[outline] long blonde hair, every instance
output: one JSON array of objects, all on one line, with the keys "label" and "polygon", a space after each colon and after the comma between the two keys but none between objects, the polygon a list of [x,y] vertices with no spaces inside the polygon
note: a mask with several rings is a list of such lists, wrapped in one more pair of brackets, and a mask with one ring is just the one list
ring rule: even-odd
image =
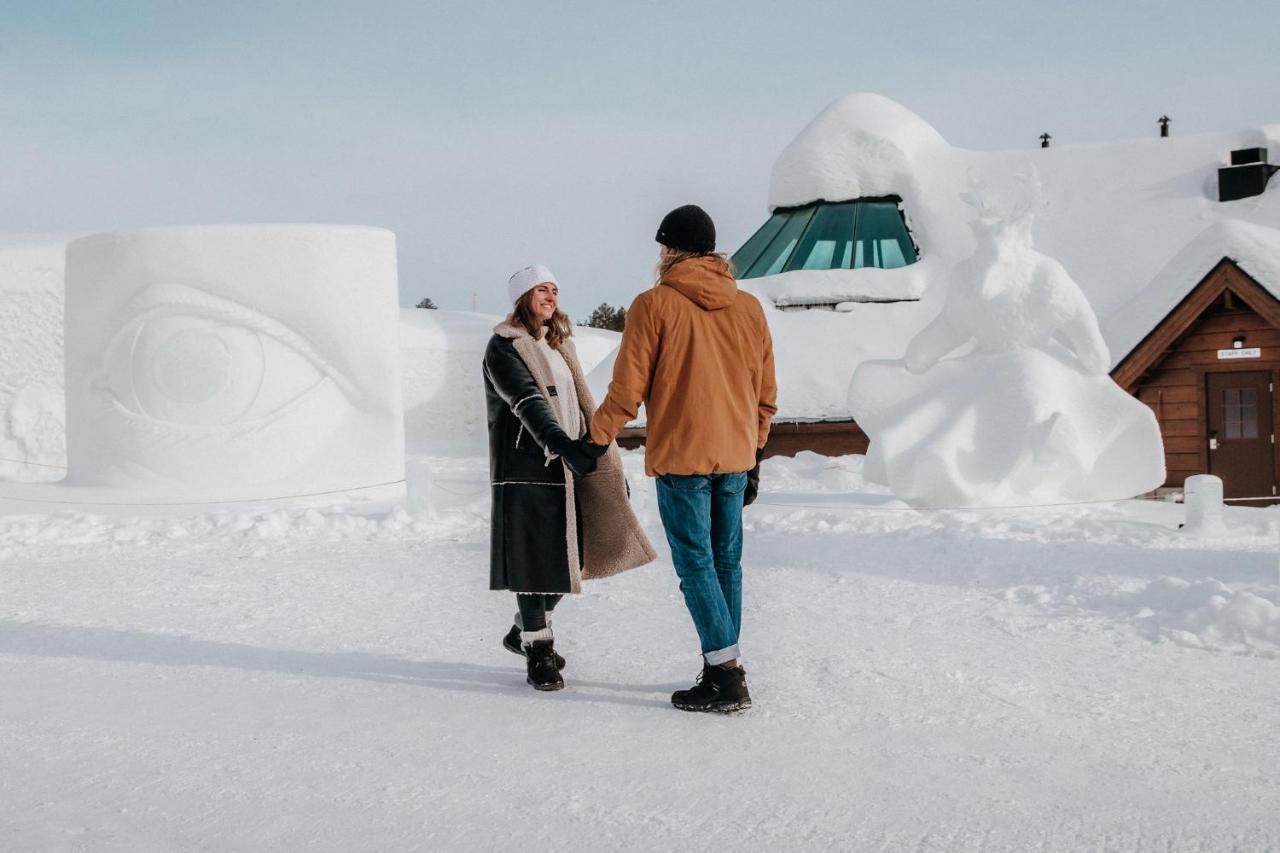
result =
[{"label": "long blonde hair", "polygon": [[665,256],[661,258],[655,268],[656,282],[662,281],[673,268],[684,261],[696,258],[710,258],[718,261],[726,273],[731,277],[736,278],[736,271],[730,258],[723,253],[702,253],[669,249]]},{"label": "long blonde hair", "polygon": [[534,295],[534,289],[530,289],[517,300],[512,313],[508,318],[508,322],[522,326],[532,337],[538,338],[544,328],[547,344],[553,348],[559,349],[565,340],[572,336],[572,322],[566,314],[558,309],[548,320],[542,321],[536,314],[532,306]]}]

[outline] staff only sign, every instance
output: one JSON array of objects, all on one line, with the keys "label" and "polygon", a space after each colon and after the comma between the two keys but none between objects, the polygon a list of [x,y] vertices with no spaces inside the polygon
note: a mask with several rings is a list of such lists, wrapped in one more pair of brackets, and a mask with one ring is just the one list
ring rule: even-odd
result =
[{"label": "staff only sign", "polygon": [[1227,349],[1219,349],[1216,356],[1219,360],[1242,359],[1256,359],[1261,358],[1261,349],[1257,347],[1251,348]]}]

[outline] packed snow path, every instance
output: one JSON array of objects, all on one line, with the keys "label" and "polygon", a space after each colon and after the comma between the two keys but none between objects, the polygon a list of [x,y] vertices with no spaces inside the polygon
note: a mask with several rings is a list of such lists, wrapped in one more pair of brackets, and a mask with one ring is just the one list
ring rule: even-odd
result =
[{"label": "packed snow path", "polygon": [[[514,609],[508,595],[488,592],[482,460],[459,463],[455,510],[429,515],[281,509],[133,519],[80,513],[0,516],[0,846],[9,851],[526,850],[1274,850],[1280,848],[1280,693],[1274,513],[1231,509],[1232,538],[1198,543],[1179,538],[1180,507],[1146,503],[1000,513],[853,512],[847,499],[829,495],[831,510],[788,508],[785,501],[821,506],[817,460],[766,463],[764,504],[748,511],[744,652],[756,708],[729,718],[675,712],[667,698],[697,673],[696,641],[666,560],[590,587],[556,613],[568,689],[540,695],[525,685],[521,661],[498,646]],[[635,502],[665,556],[649,493],[638,487]]]}]

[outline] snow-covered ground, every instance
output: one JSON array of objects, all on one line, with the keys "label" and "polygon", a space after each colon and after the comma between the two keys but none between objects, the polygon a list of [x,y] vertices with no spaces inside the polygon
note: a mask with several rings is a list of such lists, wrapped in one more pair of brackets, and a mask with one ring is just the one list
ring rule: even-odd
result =
[{"label": "snow-covered ground", "polygon": [[636,505],[663,557],[655,564],[591,586],[557,611],[558,642],[568,660],[565,692],[539,695],[525,685],[521,661],[499,648],[513,608],[508,595],[487,591],[487,472],[482,457],[438,457],[416,467],[410,506],[288,506],[67,510],[5,502],[0,532],[0,848],[17,851],[332,850],[1280,850],[1280,623],[1276,511],[1229,508],[1230,536],[1195,540],[1177,531],[1183,507],[1146,501],[1014,510],[916,512],[862,482],[860,456],[831,461],[809,454],[765,462],[762,500],[748,511],[743,651],[756,707],[734,718],[681,714],[667,700],[698,671],[696,640],[676,587],[639,453],[627,454]]}]

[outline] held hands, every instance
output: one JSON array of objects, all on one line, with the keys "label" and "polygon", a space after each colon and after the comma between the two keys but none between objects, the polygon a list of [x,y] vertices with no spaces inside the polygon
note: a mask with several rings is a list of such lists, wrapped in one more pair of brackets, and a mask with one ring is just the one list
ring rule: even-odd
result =
[{"label": "held hands", "polygon": [[744,507],[752,504],[756,499],[758,495],[760,480],[760,468],[763,455],[763,449],[757,449],[756,454],[756,463],[754,467],[747,472],[747,484],[744,490]]},{"label": "held hands", "polygon": [[598,457],[604,453],[607,447],[601,447],[590,443],[586,438],[571,440],[565,435],[561,433],[549,449],[560,456],[564,462],[575,475],[580,477],[594,472],[597,466]]},{"label": "held hands", "polygon": [[609,445],[599,445],[592,443],[588,437],[584,436],[577,441],[585,453],[593,459],[597,459],[605,454]]},{"label": "held hands", "polygon": [[551,449],[559,455],[564,462],[575,475],[580,477],[591,473],[597,468],[597,460],[585,453],[579,441],[568,440],[566,436],[564,441]]},{"label": "held hands", "polygon": [[584,476],[596,470],[599,458],[607,451],[608,447],[594,444],[585,436],[570,443],[570,449],[568,453],[562,455],[566,462],[577,476]]}]

